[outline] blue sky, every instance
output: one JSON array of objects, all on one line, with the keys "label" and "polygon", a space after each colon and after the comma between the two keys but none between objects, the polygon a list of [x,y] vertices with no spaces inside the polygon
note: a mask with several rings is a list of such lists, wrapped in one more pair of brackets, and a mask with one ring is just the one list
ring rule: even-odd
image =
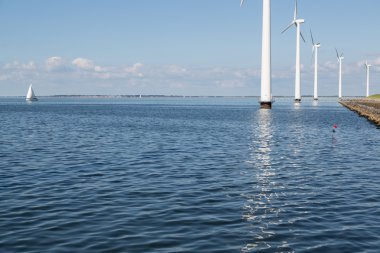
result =
[{"label": "blue sky", "polygon": [[[176,95],[259,95],[260,77],[262,0],[247,0],[244,8],[239,8],[240,0],[26,0],[1,0],[0,8],[0,96],[25,95],[29,83],[33,83],[37,95],[72,94],[153,94]],[[365,95],[365,70],[362,62],[368,60],[377,66],[371,73],[371,93],[380,93],[380,35],[379,31],[380,19],[380,0],[299,0],[299,16],[307,21],[302,27],[307,43],[301,45],[302,79],[302,95],[312,95],[313,76],[310,35],[309,30],[313,30],[314,37],[323,45],[320,51],[320,95],[336,95],[338,91],[338,65],[335,55],[335,47],[345,53],[343,85],[343,95]],[[294,95],[295,30],[291,29],[285,35],[280,32],[293,20],[294,0],[272,0],[272,39],[273,95]]]}]

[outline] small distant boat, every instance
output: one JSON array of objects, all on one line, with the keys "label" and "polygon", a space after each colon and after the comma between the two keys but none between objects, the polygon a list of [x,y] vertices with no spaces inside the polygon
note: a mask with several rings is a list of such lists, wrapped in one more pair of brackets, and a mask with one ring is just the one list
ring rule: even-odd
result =
[{"label": "small distant boat", "polygon": [[28,92],[26,96],[26,101],[38,101],[38,100],[34,93],[32,86],[32,83],[29,87]]}]

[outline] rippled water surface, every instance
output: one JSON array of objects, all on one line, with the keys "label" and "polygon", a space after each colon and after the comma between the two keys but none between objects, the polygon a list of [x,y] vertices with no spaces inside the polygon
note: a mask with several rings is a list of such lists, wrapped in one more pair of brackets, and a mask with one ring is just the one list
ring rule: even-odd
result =
[{"label": "rippled water surface", "polygon": [[[21,98],[0,98],[0,252],[169,252],[380,252],[380,133],[377,127],[331,100],[323,100],[316,104],[306,100],[299,107],[286,100],[275,102],[273,110],[259,110],[257,101],[248,98],[150,99],[74,99],[42,98],[38,103],[28,104]],[[338,124],[337,132],[332,132],[332,124]]]}]

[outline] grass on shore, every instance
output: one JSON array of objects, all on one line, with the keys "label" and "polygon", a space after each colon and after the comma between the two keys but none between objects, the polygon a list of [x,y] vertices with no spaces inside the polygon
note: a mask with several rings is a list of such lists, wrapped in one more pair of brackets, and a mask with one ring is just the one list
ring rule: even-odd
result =
[{"label": "grass on shore", "polygon": [[380,94],[374,94],[376,95],[372,95],[367,98],[374,99],[380,99]]}]

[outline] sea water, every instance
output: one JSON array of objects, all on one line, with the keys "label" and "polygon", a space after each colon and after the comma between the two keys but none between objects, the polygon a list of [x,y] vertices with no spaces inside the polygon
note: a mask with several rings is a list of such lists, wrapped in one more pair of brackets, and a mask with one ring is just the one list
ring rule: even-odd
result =
[{"label": "sea water", "polygon": [[[256,99],[252,98],[67,98],[41,98],[39,102],[26,104],[23,98],[0,98],[0,252],[133,252],[338,252],[378,252],[380,245],[380,128],[339,105],[335,99],[323,99],[317,103],[305,99],[299,106],[286,99],[277,101],[271,110],[260,110]],[[333,134],[333,124],[339,126]]]}]

